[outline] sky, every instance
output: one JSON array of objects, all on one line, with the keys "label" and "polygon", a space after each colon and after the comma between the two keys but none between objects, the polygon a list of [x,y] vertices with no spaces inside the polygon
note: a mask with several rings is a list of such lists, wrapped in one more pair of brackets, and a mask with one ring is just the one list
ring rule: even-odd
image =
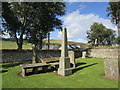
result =
[{"label": "sky", "polygon": [[[88,2],[82,2],[84,1],[82,0],[74,0],[74,3],[73,0],[65,0],[68,2],[65,2],[66,6],[66,14],[63,16],[59,18],[63,21],[63,27],[66,27],[67,28],[68,40],[71,41],[87,43],[88,42],[87,37],[86,39],[87,33],[86,33],[89,29],[90,31],[90,26],[95,22],[101,23],[108,28],[115,30],[117,34],[117,28],[115,24],[114,26],[111,22],[110,17],[107,16],[107,10],[106,12],[108,5],[109,7],[108,1],[110,0],[89,0],[89,2],[87,0],[83,0],[85,1],[86,1]],[[52,39],[61,39],[62,34],[61,31],[57,30],[53,31],[55,32],[51,32],[50,37]],[[7,34],[3,37],[5,37],[9,38],[9,35],[6,33]],[[97,1],[99,2],[96,2]]]},{"label": "sky", "polygon": [[[87,41],[86,35],[87,36],[86,32],[89,30],[90,30],[90,26],[95,22],[101,23],[108,28],[112,29],[116,31],[117,31],[117,27],[111,23],[110,17],[107,16],[107,12],[106,9],[109,5],[108,2],[66,2],[67,10],[65,15],[60,18],[63,22],[63,27],[66,27],[67,28],[68,40],[78,42],[82,42],[87,43],[88,39]],[[61,31],[57,30],[51,33],[51,39],[61,39]]]}]

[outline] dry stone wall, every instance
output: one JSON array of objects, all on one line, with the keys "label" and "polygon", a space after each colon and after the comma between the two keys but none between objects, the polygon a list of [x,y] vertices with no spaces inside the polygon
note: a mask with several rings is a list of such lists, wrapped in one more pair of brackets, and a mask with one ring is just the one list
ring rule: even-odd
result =
[{"label": "dry stone wall", "polygon": [[117,48],[112,49],[100,48],[96,48],[94,49],[90,49],[89,52],[90,56],[89,54],[90,57],[101,58],[119,58],[120,54],[119,51],[120,53],[120,47],[119,49]]},{"label": "dry stone wall", "polygon": [[[32,59],[32,51],[30,50],[24,50],[20,51],[16,50],[2,50],[2,60],[0,62],[16,62],[27,61],[31,61]],[[59,50],[43,50],[41,51],[37,51],[37,55],[38,59],[41,58],[45,58],[56,57],[60,57],[61,52],[60,54],[61,51]],[[79,51],[75,51],[75,57],[81,57],[81,52]]]}]

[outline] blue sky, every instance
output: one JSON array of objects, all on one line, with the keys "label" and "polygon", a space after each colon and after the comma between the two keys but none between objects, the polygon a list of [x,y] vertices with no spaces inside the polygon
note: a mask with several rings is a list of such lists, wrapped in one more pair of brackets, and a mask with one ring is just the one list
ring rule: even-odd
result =
[{"label": "blue sky", "polygon": [[[67,28],[68,30],[68,40],[72,41],[83,42],[87,42],[86,33],[87,29],[88,31],[90,27],[94,22],[98,22],[101,23],[108,28],[110,28],[114,30],[117,30],[116,26],[111,23],[110,18],[106,16],[107,12],[106,13],[106,9],[109,5],[108,6],[108,2],[66,2],[67,10],[66,15],[65,15],[61,18],[63,22],[63,26]],[[61,39],[61,32],[57,30],[51,33],[51,38],[54,39]]]}]

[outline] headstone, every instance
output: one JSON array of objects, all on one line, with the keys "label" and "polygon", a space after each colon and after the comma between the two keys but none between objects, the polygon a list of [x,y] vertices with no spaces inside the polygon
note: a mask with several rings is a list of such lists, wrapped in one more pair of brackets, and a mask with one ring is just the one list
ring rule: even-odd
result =
[{"label": "headstone", "polygon": [[83,51],[82,54],[82,58],[86,58],[86,51]]},{"label": "headstone", "polygon": [[104,65],[105,77],[109,78],[110,79],[114,79],[119,80],[120,78],[119,68],[120,70],[119,66],[119,62],[118,59],[114,59],[110,58],[112,59],[105,59],[104,61]]},{"label": "headstone", "polygon": [[68,54],[67,41],[67,31],[65,27],[62,31],[62,43],[61,47],[62,45],[61,56],[59,61],[59,65],[58,74],[62,76],[67,76],[72,74],[72,69],[70,69],[70,57],[69,59]]},{"label": "headstone", "polygon": [[97,39],[95,39],[95,45],[97,45]]},{"label": "headstone", "polygon": [[68,55],[70,58],[70,63],[74,64],[73,65],[74,68],[75,66],[75,62],[76,64],[75,59],[75,55],[74,51],[68,51]]}]

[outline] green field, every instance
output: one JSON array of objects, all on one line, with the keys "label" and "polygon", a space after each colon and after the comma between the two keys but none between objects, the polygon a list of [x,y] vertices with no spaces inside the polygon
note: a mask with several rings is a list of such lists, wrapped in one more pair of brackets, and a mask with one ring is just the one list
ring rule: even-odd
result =
[{"label": "green field", "polygon": [[[0,49],[17,49],[17,45],[15,41],[0,41],[2,47],[0,47]],[[75,42],[69,41],[68,44],[76,44],[81,45],[79,44],[83,45],[83,48],[88,48],[88,44],[77,42]],[[61,40],[59,40],[51,39],[50,42],[51,44],[55,44],[60,45],[61,44]],[[28,43],[24,43],[23,45],[23,49],[30,49],[32,46],[32,44]],[[44,43],[47,43],[47,40],[43,40]]]},{"label": "green field", "polygon": [[[0,49],[17,49],[17,45],[16,42],[12,41],[0,41],[1,45],[2,43],[2,47],[0,47]],[[24,43],[23,45],[23,49],[30,49],[32,45],[29,43]]]},{"label": "green field", "polygon": [[72,75],[64,77],[56,75],[55,73],[51,72],[47,73],[35,74],[30,76],[22,77],[17,74],[21,72],[21,68],[18,63],[11,63],[3,64],[3,68],[1,68],[3,72],[2,75],[2,87],[5,88],[118,88],[118,82],[116,81],[107,79],[103,77],[104,73],[104,68],[103,59],[95,58],[85,58],[87,59],[78,58],[77,61],[77,67],[74,69],[73,70],[74,73]]}]

